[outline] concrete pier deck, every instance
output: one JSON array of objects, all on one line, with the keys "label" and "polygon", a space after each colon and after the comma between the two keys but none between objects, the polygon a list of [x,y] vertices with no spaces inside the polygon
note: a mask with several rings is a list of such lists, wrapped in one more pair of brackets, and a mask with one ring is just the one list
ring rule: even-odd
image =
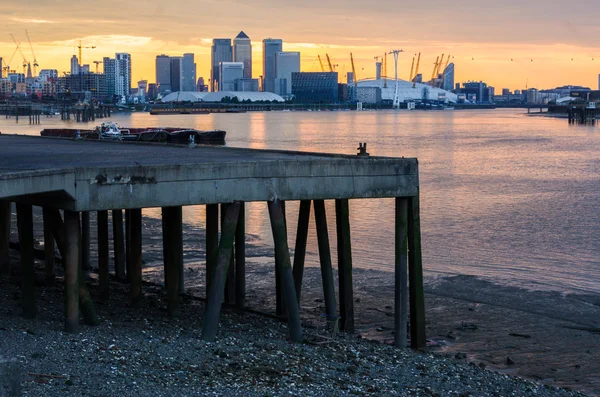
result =
[{"label": "concrete pier deck", "polygon": [[[108,210],[112,211],[112,218],[115,240],[115,270],[118,277],[127,277],[132,283],[132,303],[142,299],[141,208],[162,207],[165,272],[169,315],[176,315],[183,272],[182,223],[181,206],[205,204],[207,213],[207,312],[203,332],[204,340],[214,340],[223,299],[243,308],[244,280],[244,202],[267,202],[275,244],[276,279],[279,314],[287,316],[292,340],[298,341],[302,339],[297,297],[300,293],[310,207],[314,205],[328,320],[341,319],[340,329],[350,332],[354,330],[352,288],[352,263],[348,200],[363,198],[394,198],[396,209],[396,333],[398,346],[406,345],[407,306],[410,302],[411,346],[421,349],[425,344],[425,325],[423,301],[419,209],[418,161],[414,158],[390,158],[360,155],[343,155],[201,146],[196,147],[100,141],[96,142],[0,134],[0,266],[5,273],[8,241],[7,229],[10,225],[10,202],[16,202],[22,261],[22,273],[29,276],[33,271],[31,209],[33,205],[43,207],[46,244],[57,244],[65,265],[65,330],[77,333],[80,308],[88,324],[96,323],[93,303],[85,285],[82,257],[89,259],[89,213],[97,210],[99,246],[103,247],[98,257],[103,292],[108,296]],[[339,303],[335,298],[324,200],[336,200],[339,289]],[[285,224],[285,203],[289,200],[301,200],[293,273]],[[31,317],[36,313],[32,282],[24,284],[24,308]],[[127,269],[124,265],[122,209],[125,213]],[[219,207],[221,203],[221,236],[218,232]],[[53,271],[49,264],[46,271],[51,279]]]}]

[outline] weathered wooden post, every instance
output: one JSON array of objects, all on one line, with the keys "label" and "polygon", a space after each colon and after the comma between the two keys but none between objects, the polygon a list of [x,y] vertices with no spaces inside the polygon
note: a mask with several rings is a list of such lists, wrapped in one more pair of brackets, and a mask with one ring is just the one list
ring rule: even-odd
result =
[{"label": "weathered wooden post", "polygon": [[327,323],[331,325],[337,320],[337,314],[334,283],[329,240],[324,200],[314,200],[314,207],[320,262],[325,304],[326,309]]},{"label": "weathered wooden post", "polygon": [[130,227],[129,226],[130,235],[128,252],[130,257],[131,265],[130,263],[131,301],[134,306],[139,304],[142,298],[142,209],[130,209],[129,219]]},{"label": "weathered wooden post", "polygon": [[241,309],[245,308],[246,281],[245,264],[245,207],[245,203],[240,203],[240,211],[236,230],[235,239],[235,303],[237,308]]},{"label": "weathered wooden post", "polygon": [[219,220],[219,208],[218,204],[210,204],[206,206],[206,276],[206,300],[210,295],[210,290],[212,287],[212,281],[216,267],[219,242],[218,228]]},{"label": "weathered wooden post", "polygon": [[202,340],[211,342],[215,339],[223,300],[225,293],[225,283],[233,252],[233,248],[236,229],[239,218],[240,206],[240,202],[235,202],[226,207],[226,212],[223,218],[222,224],[221,239],[218,250],[217,257],[217,265],[212,276],[210,292],[207,302],[206,311],[202,335]]},{"label": "weathered wooden post", "polygon": [[21,279],[22,301],[23,316],[26,318],[34,318],[36,314],[35,293],[34,249],[33,222],[32,205],[28,204],[16,203],[19,235],[21,270]]},{"label": "weathered wooden post", "polygon": [[113,229],[114,249],[115,274],[118,279],[124,280],[126,279],[124,243],[123,220],[123,215],[122,210],[112,210],[112,223]]},{"label": "weathered wooden post", "polygon": [[47,285],[52,285],[55,280],[55,272],[54,268],[55,262],[55,248],[54,237],[52,229],[51,220],[51,215],[48,208],[43,207],[43,224],[44,236],[45,280]]},{"label": "weathered wooden post", "polygon": [[88,279],[90,270],[90,212],[85,211],[81,213],[81,266],[84,278]]},{"label": "weathered wooden post", "polygon": [[131,264],[132,263],[131,256],[132,251],[131,248],[131,223],[130,219],[131,211],[130,209],[124,209],[124,226],[125,230],[124,234],[125,242],[125,263],[126,275],[127,281],[131,281],[131,271],[132,273]]},{"label": "weathered wooden post", "polygon": [[98,258],[99,280],[100,297],[105,300],[109,299],[109,246],[108,211],[97,211],[97,227],[98,249]]},{"label": "weathered wooden post", "polygon": [[269,212],[274,242],[277,255],[281,259],[280,276],[284,302],[287,312],[288,325],[290,334],[290,339],[294,342],[301,342],[303,338],[299,311],[299,307],[296,295],[287,239],[287,235],[286,226],[283,209],[279,200],[268,202]]},{"label": "weathered wooden post", "polygon": [[419,199],[418,195],[409,199],[408,206],[408,224],[409,280],[410,307],[411,341],[411,347],[418,349],[423,349],[426,345],[424,294],[423,285],[422,257],[421,246],[420,216]]},{"label": "weathered wooden post", "polygon": [[407,325],[408,303],[408,282],[407,253],[408,207],[408,199],[404,198],[395,198],[395,280],[394,313],[395,334],[394,343],[396,347],[407,348]]},{"label": "weathered wooden post", "polygon": [[300,203],[299,213],[295,246],[293,266],[293,272],[295,288],[298,304],[300,301],[303,276],[305,261],[307,241],[309,225],[311,202],[310,200],[302,200]]},{"label": "weathered wooden post", "polygon": [[[279,257],[277,249],[275,247],[274,257],[275,255],[275,273],[276,311],[276,315],[280,316],[284,315],[284,308],[281,282],[280,271],[282,264],[281,264],[283,259]],[[285,201],[279,201],[282,211],[284,224],[288,225],[287,224],[286,219]],[[287,225],[285,230],[285,238],[287,243]]]},{"label": "weathered wooden post", "polygon": [[[235,305],[235,292],[236,282],[234,260],[234,256],[232,253],[230,260],[230,264],[228,267],[225,286],[225,302],[230,305]],[[225,215],[228,204],[221,204],[221,230],[223,230],[223,223],[225,219]]]},{"label": "weathered wooden post", "polygon": [[9,275],[10,271],[9,242],[10,236],[11,214],[11,202],[0,200],[0,274],[4,276]]},{"label": "weathered wooden post", "polygon": [[340,310],[340,330],[351,333],[355,331],[354,318],[354,306],[353,289],[352,268],[353,270],[351,247],[351,238],[349,218],[349,203],[348,199],[338,199],[336,202],[336,225],[337,235],[338,257],[339,294]]},{"label": "weathered wooden post", "polygon": [[181,206],[174,207],[162,207],[163,237],[164,269],[167,293],[167,309],[169,317],[174,317],[178,314],[179,308],[179,284],[180,280],[179,276],[179,272],[182,267],[183,257],[183,237],[182,208]]},{"label": "weathered wooden post", "polygon": [[75,333],[79,332],[79,241],[79,214],[71,211],[64,211],[64,235],[63,239],[64,243],[64,265],[65,269],[64,273],[65,305],[65,331],[68,333]]}]

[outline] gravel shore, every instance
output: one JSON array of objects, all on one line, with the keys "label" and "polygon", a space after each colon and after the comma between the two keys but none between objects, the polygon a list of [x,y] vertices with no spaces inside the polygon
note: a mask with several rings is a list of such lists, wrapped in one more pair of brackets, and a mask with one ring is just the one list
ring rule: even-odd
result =
[{"label": "gravel shore", "polygon": [[294,344],[287,342],[287,327],[285,323],[261,315],[224,309],[221,319],[218,341],[207,344],[200,339],[204,309],[203,301],[184,297],[180,316],[172,321],[167,319],[163,292],[160,286],[144,286],[145,298],[140,308],[134,309],[128,303],[127,286],[116,282],[111,284],[111,300],[102,304],[96,297],[96,287],[91,287],[103,324],[94,328],[83,326],[79,335],[63,334],[63,297],[61,284],[38,289],[38,317],[34,320],[23,319],[20,315],[18,283],[3,279],[0,284],[0,358],[17,360],[21,387],[23,395],[32,396],[70,395],[75,396],[200,396],[204,395],[249,396],[299,395],[303,396],[385,395],[468,396],[575,396],[583,394],[538,384],[490,371],[454,358],[400,350],[384,344],[346,335],[329,336],[323,329],[305,328],[306,343]]}]

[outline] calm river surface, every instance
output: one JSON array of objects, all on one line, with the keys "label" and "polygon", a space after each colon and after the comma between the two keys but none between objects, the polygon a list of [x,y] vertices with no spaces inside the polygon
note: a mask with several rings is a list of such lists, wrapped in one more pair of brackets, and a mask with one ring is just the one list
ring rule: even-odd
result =
[{"label": "calm river surface", "polygon": [[[493,110],[489,111],[393,112],[275,112],[232,114],[153,116],[143,113],[112,117],[122,126],[171,126],[227,130],[227,146],[328,152],[354,154],[359,142],[368,142],[368,150],[372,155],[418,157],[420,168],[424,271],[428,280],[445,275],[473,275],[501,284],[540,290],[592,293],[600,293],[600,128],[568,125],[567,120],[525,116],[520,110]],[[392,271],[394,258],[393,200],[355,200],[350,202],[354,265],[358,267]],[[247,229],[259,244],[272,244],[265,203],[250,204]],[[0,132],[38,135],[41,128],[60,125],[76,128],[92,128],[81,124],[63,122],[57,118],[42,118],[42,126],[17,125],[14,120],[0,119]],[[204,228],[204,207],[189,207],[184,210],[184,220],[193,227]],[[319,263],[314,228],[310,232],[307,260],[313,265]],[[297,203],[288,203],[290,242],[294,241]],[[333,243],[335,234],[335,213],[332,203],[328,203],[329,226]],[[149,209],[144,212],[146,216],[159,218],[160,210]]]}]

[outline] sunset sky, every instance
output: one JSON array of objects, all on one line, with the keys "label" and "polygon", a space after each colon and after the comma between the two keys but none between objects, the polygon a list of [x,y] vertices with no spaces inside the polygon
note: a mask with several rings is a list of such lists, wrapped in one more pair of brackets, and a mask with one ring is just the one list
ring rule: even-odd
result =
[{"label": "sunset sky", "polygon": [[[319,71],[317,56],[329,53],[341,76],[351,70],[349,53],[353,52],[359,79],[374,76],[374,57],[394,49],[402,49],[406,52],[400,56],[399,77],[408,79],[413,55],[422,52],[420,72],[426,77],[431,75],[435,58],[443,53],[453,55],[456,68],[456,81],[482,80],[497,88],[520,89],[526,87],[548,88],[568,84],[585,85],[597,90],[600,67],[600,11],[596,0],[579,0],[573,8],[564,2],[541,0],[444,0],[414,1],[382,0],[377,1],[339,0],[293,2],[288,0],[169,0],[88,1],[74,0],[27,0],[18,2],[3,1],[0,5],[0,54],[7,63],[16,48],[9,33],[21,41],[24,55],[31,62],[33,57],[25,36],[25,28],[29,31],[39,67],[68,71],[70,55],[75,54],[78,40],[98,48],[84,51],[83,62],[95,68],[93,61],[118,52],[132,53],[133,85],[140,79],[155,80],[154,59],[157,54],[179,55],[185,52],[195,53],[199,76],[208,79],[210,66],[210,46],[213,37],[235,37],[241,29],[253,40],[254,78],[262,74],[262,39],[268,37],[284,39],[284,51],[302,51],[302,71]],[[23,59],[17,52],[10,67],[17,68]],[[388,58],[388,75],[393,76],[393,57]]]}]

